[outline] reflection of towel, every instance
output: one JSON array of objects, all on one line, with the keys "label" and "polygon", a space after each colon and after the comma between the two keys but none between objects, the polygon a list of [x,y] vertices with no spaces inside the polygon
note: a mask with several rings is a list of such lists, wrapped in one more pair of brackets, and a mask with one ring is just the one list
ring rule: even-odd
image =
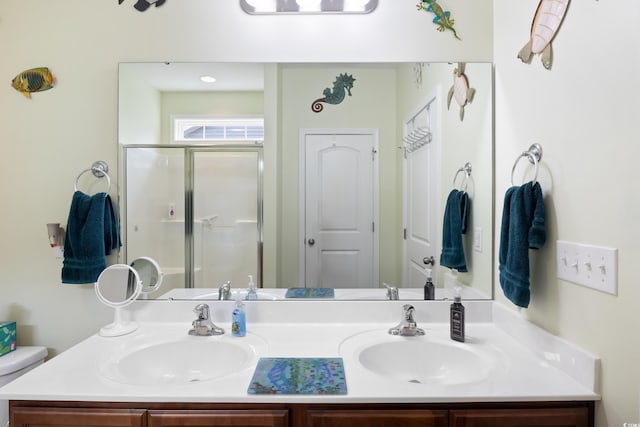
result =
[{"label": "reflection of towel", "polygon": [[73,196],[67,226],[64,249],[64,258],[62,272],[62,282],[72,284],[82,284],[95,282],[102,271],[106,266],[106,255],[110,255],[112,250],[120,247],[119,227],[110,197],[105,193],[99,193],[92,196],[76,191]]},{"label": "reflection of towel", "polygon": [[545,224],[545,211],[542,193],[539,183],[530,182],[521,186],[508,188],[505,196],[501,232],[499,255],[500,284],[506,297],[518,306],[527,308],[530,300],[529,279],[529,249],[540,249],[544,244],[546,239]]},{"label": "reflection of towel", "polygon": [[442,253],[440,259],[440,265],[454,269],[460,272],[467,272],[466,261],[463,246],[462,234],[466,233],[467,214],[469,201],[467,192],[454,189],[449,194],[446,204],[444,216],[443,230]]}]

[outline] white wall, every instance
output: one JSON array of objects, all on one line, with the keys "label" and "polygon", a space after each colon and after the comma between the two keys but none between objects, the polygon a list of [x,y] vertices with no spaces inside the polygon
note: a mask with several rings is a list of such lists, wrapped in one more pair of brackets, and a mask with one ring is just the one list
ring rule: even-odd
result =
[{"label": "white wall", "polygon": [[[640,73],[640,3],[635,0],[621,0],[614,3],[582,0],[572,1],[561,29],[553,43],[554,55],[552,71],[544,70],[537,55],[529,65],[517,59],[518,52],[528,39],[531,21],[538,1],[494,0],[495,117],[496,171],[496,224],[499,228],[504,194],[509,185],[511,169],[518,154],[534,142],[542,144],[544,151],[539,177],[544,192],[547,215],[547,242],[543,249],[532,255],[532,302],[522,315],[553,333],[559,334],[602,357],[602,403],[597,406],[597,425],[601,427],[638,423],[638,410],[640,375],[639,314],[640,291],[636,266],[640,257],[640,226],[640,204],[637,197],[637,160],[640,156],[638,137],[640,110],[637,80]],[[556,279],[555,243],[558,239],[619,248],[619,286],[617,297]],[[499,288],[496,274],[496,299],[510,306]]]}]

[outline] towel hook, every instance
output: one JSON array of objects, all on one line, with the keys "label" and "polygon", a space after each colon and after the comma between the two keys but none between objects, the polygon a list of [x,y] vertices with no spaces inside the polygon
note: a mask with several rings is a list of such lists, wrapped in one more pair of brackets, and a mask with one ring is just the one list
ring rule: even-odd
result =
[{"label": "towel hook", "polygon": [[106,193],[109,193],[111,185],[111,181],[108,172],[109,168],[107,162],[99,160],[93,163],[91,167],[82,171],[77,177],[74,183],[74,190],[78,192],[78,183],[82,175],[90,171],[95,177],[100,178],[106,178],[107,184],[107,188]]},{"label": "towel hook", "polygon": [[523,151],[517,158],[513,166],[511,174],[511,185],[514,186],[513,179],[516,167],[520,159],[524,157],[528,159],[530,163],[535,166],[535,174],[533,180],[533,184],[537,183],[538,169],[538,165],[541,160],[543,151],[541,145],[537,143],[533,143],[527,151]]},{"label": "towel hook", "polygon": [[466,162],[464,166],[458,169],[454,177],[452,184],[455,189],[456,187],[456,183],[457,177],[462,171],[464,174],[461,184],[461,188],[462,190],[462,185],[464,182],[464,190],[462,191],[466,191],[468,180],[470,178],[472,171],[472,166],[470,162]]}]

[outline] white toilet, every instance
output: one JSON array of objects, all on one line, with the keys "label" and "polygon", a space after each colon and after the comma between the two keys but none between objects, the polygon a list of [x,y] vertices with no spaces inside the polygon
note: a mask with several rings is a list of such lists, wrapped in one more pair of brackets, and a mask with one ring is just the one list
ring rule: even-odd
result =
[{"label": "white toilet", "polygon": [[[39,346],[19,346],[13,351],[0,357],[0,387],[1,387],[34,368],[43,363],[47,353],[47,348]],[[8,402],[0,399],[0,427],[4,427],[8,425]]]}]

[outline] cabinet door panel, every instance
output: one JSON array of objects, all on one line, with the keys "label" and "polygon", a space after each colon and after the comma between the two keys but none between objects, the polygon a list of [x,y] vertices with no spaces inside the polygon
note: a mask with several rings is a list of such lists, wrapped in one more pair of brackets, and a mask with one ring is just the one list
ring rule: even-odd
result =
[{"label": "cabinet door panel", "polygon": [[177,410],[173,411],[149,411],[148,416],[149,427],[263,427],[288,427],[288,411],[284,410]]},{"label": "cabinet door panel", "polygon": [[588,421],[588,410],[585,408],[550,408],[544,409],[482,410],[452,410],[450,413],[450,427],[586,427],[590,425]]},{"label": "cabinet door panel", "polygon": [[140,409],[66,409],[39,407],[37,408],[26,408],[14,407],[11,413],[10,425],[13,427],[146,427],[145,417],[146,410]]},{"label": "cabinet door panel", "polygon": [[307,417],[306,427],[422,427],[447,427],[447,411],[415,410],[377,410],[308,410]]}]

